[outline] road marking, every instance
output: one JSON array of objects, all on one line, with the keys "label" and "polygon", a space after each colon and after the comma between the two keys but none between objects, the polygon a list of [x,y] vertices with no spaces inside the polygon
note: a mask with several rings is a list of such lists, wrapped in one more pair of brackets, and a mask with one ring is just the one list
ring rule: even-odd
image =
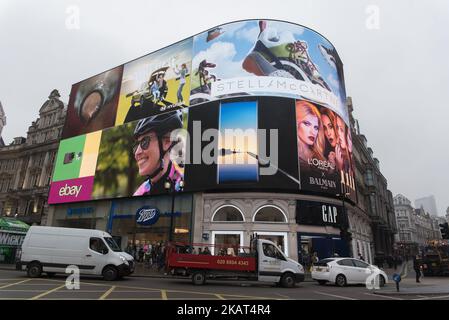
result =
[{"label": "road marking", "polygon": [[219,294],[215,294],[215,296],[219,298],[221,300],[226,300],[224,297]]},{"label": "road marking", "polygon": [[41,298],[54,292],[55,292],[60,289],[66,286],[65,284],[63,285],[58,287],[47,291],[39,295],[33,297],[28,300],[36,300]]},{"label": "road marking", "polygon": [[290,297],[276,293],[276,295],[280,296],[281,297],[286,299],[290,299]]},{"label": "road marking", "polygon": [[3,292],[31,292],[29,293],[36,292],[41,292],[45,290],[25,290],[11,289],[7,289],[5,290],[0,290]]},{"label": "road marking", "polygon": [[161,293],[162,300],[168,300],[167,295],[167,291],[165,290],[161,290],[160,289]]},{"label": "road marking", "polygon": [[[104,290],[69,290],[65,291],[61,291],[60,293],[69,293],[73,292],[80,293],[104,293]],[[3,292],[42,292],[46,290],[44,289],[38,290],[32,289],[8,289],[4,290],[0,290]]]},{"label": "road marking", "polygon": [[2,286],[1,288],[0,286],[0,290],[2,289],[16,285],[30,281],[31,281],[31,279],[28,279],[24,280],[17,282]]},{"label": "road marking", "polygon": [[435,296],[421,298],[415,299],[412,300],[430,300],[434,299],[449,298],[449,295],[446,295],[442,296]]},{"label": "road marking", "polygon": [[111,286],[111,288],[102,295],[99,299],[100,300],[105,300],[107,296],[108,296],[113,292],[116,287],[117,286]]},{"label": "road marking", "polygon": [[[176,290],[165,290],[158,288],[151,288],[131,286],[116,286],[117,289],[134,289],[153,292],[158,292],[165,291],[165,295],[169,292],[174,293],[179,293],[192,294],[213,296],[217,294],[226,297],[230,297],[252,299],[274,299],[274,297],[265,297],[242,295],[235,295],[223,293],[205,292],[190,291]],[[56,283],[64,283],[61,287],[57,288],[52,291],[44,292],[43,295],[49,294],[65,286],[65,281],[65,280],[34,278],[36,279],[28,279],[24,281],[36,280],[41,282],[46,281]],[[109,287],[107,285],[89,282],[80,282],[80,285],[87,285],[103,287]],[[37,295],[37,299],[41,298]],[[161,292],[162,297],[163,299],[163,295]],[[47,283],[46,285],[51,285]],[[36,283],[32,285],[37,285]]]},{"label": "road marking", "polygon": [[387,298],[394,300],[404,300],[402,299],[397,297],[393,297],[380,294],[365,293],[363,294],[373,296]]},{"label": "road marking", "polygon": [[358,300],[353,298],[342,296],[336,295],[320,292],[315,291],[315,293],[328,296],[344,299],[349,300]]}]

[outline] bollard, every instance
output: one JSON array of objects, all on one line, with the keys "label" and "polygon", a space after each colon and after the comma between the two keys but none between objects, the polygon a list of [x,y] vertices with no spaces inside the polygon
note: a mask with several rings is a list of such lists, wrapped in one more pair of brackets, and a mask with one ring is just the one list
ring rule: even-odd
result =
[{"label": "bollard", "polygon": [[401,280],[401,276],[400,275],[395,273],[393,276],[393,280],[394,280],[396,284],[396,289],[398,293],[399,291],[399,284]]}]

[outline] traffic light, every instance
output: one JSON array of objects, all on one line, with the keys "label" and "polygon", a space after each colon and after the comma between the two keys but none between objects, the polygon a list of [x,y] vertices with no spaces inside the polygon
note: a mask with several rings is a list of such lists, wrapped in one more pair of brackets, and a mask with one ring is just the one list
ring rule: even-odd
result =
[{"label": "traffic light", "polygon": [[439,224],[440,228],[441,226],[440,232],[441,230],[442,239],[449,239],[449,226],[447,222],[443,224]]}]

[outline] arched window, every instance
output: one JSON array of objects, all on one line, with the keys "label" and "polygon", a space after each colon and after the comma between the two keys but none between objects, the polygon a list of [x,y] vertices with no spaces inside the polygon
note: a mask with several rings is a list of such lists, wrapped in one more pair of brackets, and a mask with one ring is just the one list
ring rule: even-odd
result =
[{"label": "arched window", "polygon": [[279,208],[275,206],[271,205],[267,205],[258,209],[254,215],[253,220],[255,222],[272,222],[285,223],[287,222],[287,218],[283,211]]},{"label": "arched window", "polygon": [[214,213],[212,218],[212,222],[244,222],[244,218],[242,213],[240,209],[238,207],[231,205],[226,205],[218,208]]}]

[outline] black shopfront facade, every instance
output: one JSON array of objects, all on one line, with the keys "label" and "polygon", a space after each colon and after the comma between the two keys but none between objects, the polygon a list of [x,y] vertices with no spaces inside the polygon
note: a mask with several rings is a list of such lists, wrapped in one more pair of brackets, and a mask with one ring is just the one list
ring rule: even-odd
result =
[{"label": "black shopfront facade", "polygon": [[338,205],[326,202],[305,200],[297,200],[296,205],[296,221],[298,225],[297,239],[298,257],[298,261],[306,265],[310,263],[311,256],[316,252],[319,259],[330,257],[337,255],[343,257],[351,256],[350,247],[350,236],[347,232],[349,226],[347,213],[342,205]]}]

